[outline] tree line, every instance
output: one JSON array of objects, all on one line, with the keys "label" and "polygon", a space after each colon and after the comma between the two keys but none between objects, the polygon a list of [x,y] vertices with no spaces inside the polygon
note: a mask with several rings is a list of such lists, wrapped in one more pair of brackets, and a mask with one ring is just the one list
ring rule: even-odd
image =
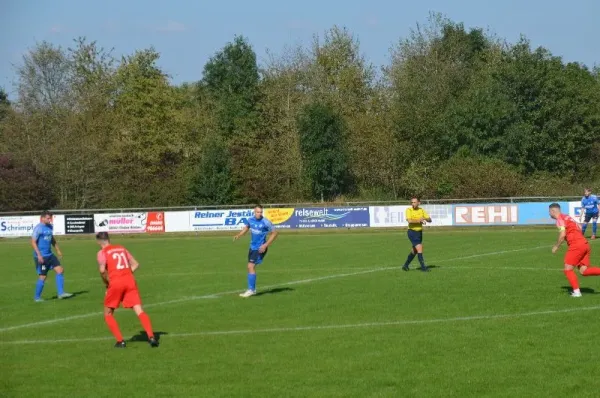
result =
[{"label": "tree line", "polygon": [[99,208],[231,204],[351,200],[399,200],[414,195],[436,198],[499,197],[525,195],[579,195],[585,185],[600,187],[600,71],[577,63],[566,63],[543,47],[533,48],[525,37],[511,44],[479,28],[471,29],[433,13],[425,25],[418,25],[391,49],[389,64],[379,68],[366,61],[357,38],[346,29],[335,26],[306,46],[287,47],[260,66],[249,39],[238,35],[208,60],[198,81],[175,85],[157,63],[160,55],[154,48],[142,49],[119,59],[93,41],[78,37],[69,49],[46,42],[38,43],[17,66],[17,96],[13,102],[0,90],[0,211],[49,208]]}]

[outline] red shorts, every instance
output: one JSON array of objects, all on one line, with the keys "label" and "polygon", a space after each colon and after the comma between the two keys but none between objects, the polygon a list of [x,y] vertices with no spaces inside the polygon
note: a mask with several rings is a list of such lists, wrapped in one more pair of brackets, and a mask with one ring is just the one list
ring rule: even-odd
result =
[{"label": "red shorts", "polygon": [[141,305],[141,300],[135,279],[130,281],[124,280],[126,281],[115,281],[115,283],[110,283],[105,295],[104,304],[105,307],[114,308],[118,308],[122,302],[124,308],[131,308],[136,305]]},{"label": "red shorts", "polygon": [[564,262],[565,264],[575,266],[590,266],[590,258],[591,250],[590,245],[586,242],[569,247],[565,255]]}]

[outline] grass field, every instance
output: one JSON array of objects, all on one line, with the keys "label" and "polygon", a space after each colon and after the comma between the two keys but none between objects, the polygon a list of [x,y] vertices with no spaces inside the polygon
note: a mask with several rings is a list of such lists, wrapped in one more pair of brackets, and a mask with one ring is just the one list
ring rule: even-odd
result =
[{"label": "grass field", "polygon": [[[63,250],[67,291],[78,294],[70,300],[57,300],[53,273],[47,281],[42,303],[34,303],[32,297],[36,277],[27,240],[0,241],[0,303],[1,397],[262,397],[435,397],[439,396],[476,397],[530,397],[599,396],[600,380],[596,375],[600,358],[597,341],[600,330],[600,278],[580,278],[583,298],[570,298],[562,268],[562,253],[552,256],[550,249],[557,235],[556,229],[473,229],[425,231],[426,261],[434,267],[430,273],[418,272],[416,259],[409,273],[399,270],[409,249],[404,231],[318,234],[281,234],[258,271],[258,296],[243,300],[237,294],[245,289],[247,241],[232,243],[230,236],[116,238],[114,242],[125,244],[143,265],[136,275],[145,307],[160,338],[161,347],[152,350],[146,343],[136,316],[129,310],[116,311],[123,334],[131,339],[126,350],[117,350],[101,314],[104,289],[95,267],[96,244],[92,239],[59,239]],[[592,241],[592,263],[600,264],[599,245]]]}]

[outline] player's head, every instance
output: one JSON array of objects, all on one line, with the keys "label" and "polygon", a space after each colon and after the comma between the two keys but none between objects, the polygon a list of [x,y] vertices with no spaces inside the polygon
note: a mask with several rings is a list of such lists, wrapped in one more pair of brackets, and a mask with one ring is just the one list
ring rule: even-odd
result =
[{"label": "player's head", "polygon": [[419,198],[415,196],[411,198],[411,206],[415,209],[417,209],[420,204],[420,202]]},{"label": "player's head", "polygon": [[110,244],[110,238],[108,232],[98,232],[96,235],[96,240],[99,245],[103,247],[109,244]]},{"label": "player's head", "polygon": [[40,221],[45,224],[48,225],[52,223],[52,218],[53,216],[51,212],[49,211],[43,211],[40,217]]},{"label": "player's head", "polygon": [[554,218],[555,219],[559,216],[561,212],[561,208],[559,204],[557,203],[553,203],[549,205],[549,211],[550,217]]},{"label": "player's head", "polygon": [[259,204],[256,204],[254,208],[254,215],[256,219],[261,219],[263,216],[263,206]]},{"label": "player's head", "polygon": [[584,195],[586,198],[590,196],[592,192],[591,188],[585,188],[584,191]]}]

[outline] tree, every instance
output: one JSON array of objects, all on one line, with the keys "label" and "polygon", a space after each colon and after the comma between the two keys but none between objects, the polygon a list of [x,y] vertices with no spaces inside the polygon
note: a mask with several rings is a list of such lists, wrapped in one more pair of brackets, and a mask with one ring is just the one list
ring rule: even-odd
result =
[{"label": "tree", "polygon": [[10,102],[8,98],[8,94],[4,91],[4,89],[0,87],[0,122],[5,118],[10,106]]},{"label": "tree", "polygon": [[56,201],[49,183],[45,177],[37,172],[31,163],[24,160],[18,161],[11,154],[0,154],[0,211],[27,211],[51,208],[56,205]]},{"label": "tree", "polygon": [[189,191],[188,200],[191,204],[199,205],[230,204],[234,202],[234,196],[235,192],[231,172],[231,163],[228,151],[224,141],[220,136],[213,136],[208,139],[204,146],[200,161],[196,169],[196,174],[192,181]]},{"label": "tree", "polygon": [[313,199],[330,200],[339,195],[348,193],[352,190],[345,150],[345,142],[343,121],[339,115],[334,112],[330,105],[319,103],[315,103],[307,106],[300,115],[298,121],[298,126],[300,134],[300,144],[306,175],[310,182]]},{"label": "tree", "polygon": [[245,38],[241,36],[235,36],[233,42],[229,43],[220,51],[211,58],[204,67],[203,78],[200,83],[215,102],[219,130],[228,139],[235,135],[253,130],[257,125],[258,116],[256,107],[259,100],[259,75],[255,52]]}]

